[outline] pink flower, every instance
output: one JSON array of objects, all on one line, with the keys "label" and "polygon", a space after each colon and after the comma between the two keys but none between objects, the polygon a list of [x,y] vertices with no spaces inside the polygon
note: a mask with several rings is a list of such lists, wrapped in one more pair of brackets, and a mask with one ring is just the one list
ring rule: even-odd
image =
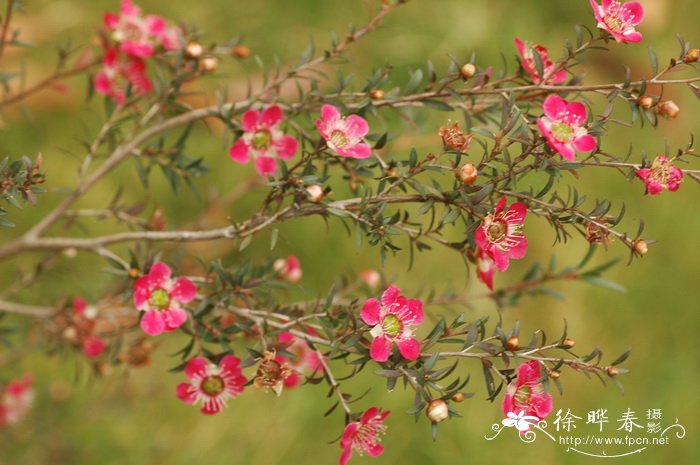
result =
[{"label": "pink flower", "polygon": [[281,278],[291,283],[296,283],[300,281],[303,275],[303,271],[301,267],[299,259],[295,255],[291,255],[285,259],[280,258],[275,261],[273,265],[274,270],[279,273]]},{"label": "pink flower", "polygon": [[569,102],[556,95],[549,95],[545,100],[543,106],[545,116],[538,119],[537,124],[540,130],[545,137],[549,146],[567,160],[575,160],[575,151],[593,151],[597,145],[595,138],[588,134],[587,130],[581,126],[585,123],[587,116],[586,106],[579,102]]},{"label": "pink flower", "polygon": [[378,271],[370,269],[366,269],[359,272],[359,277],[369,288],[373,289],[379,286],[381,282],[381,275]]},{"label": "pink flower", "polygon": [[152,84],[148,76],[145,62],[141,59],[122,55],[115,47],[110,47],[105,50],[105,55],[103,59],[103,69],[99,71],[94,80],[95,90],[100,94],[111,98],[120,104],[124,104],[126,97],[126,90],[127,84],[130,84],[133,92],[136,96],[140,96],[150,93],[152,89]]},{"label": "pink flower", "polygon": [[261,175],[274,174],[277,167],[277,158],[288,160],[294,156],[297,150],[297,140],[293,137],[285,134],[278,128],[284,116],[279,106],[273,105],[266,108],[262,113],[252,109],[245,112],[242,117],[242,125],[244,133],[233,145],[229,151],[229,156],[238,163],[246,163],[253,157],[257,172]]},{"label": "pink flower", "polygon": [[477,263],[477,277],[491,290],[493,290],[493,280],[495,272],[496,266],[494,260],[483,249],[479,249],[478,254],[476,259]]},{"label": "pink flower", "polygon": [[373,327],[370,332],[374,338],[370,347],[370,357],[376,361],[381,362],[387,361],[391,352],[391,342],[395,343],[403,357],[409,360],[416,360],[420,355],[420,344],[413,334],[413,325],[419,324],[423,321],[424,315],[421,301],[417,299],[408,299],[400,295],[400,290],[393,285],[388,287],[381,297],[381,302],[373,297],[365,302],[361,311],[361,318],[367,324]]},{"label": "pink flower", "polygon": [[95,358],[100,356],[106,349],[106,344],[104,340],[96,334],[96,321],[97,313],[95,307],[87,305],[87,301],[80,297],[73,298],[73,313],[72,318],[73,324],[67,330],[67,334],[72,336],[81,346],[85,355],[89,358]]},{"label": "pink flower", "polygon": [[341,156],[358,159],[362,159],[370,157],[372,152],[371,147],[363,141],[364,136],[368,133],[369,129],[367,121],[363,118],[357,115],[342,116],[337,108],[331,105],[325,104],[321,110],[321,118],[316,120],[316,125],[321,135],[326,141],[327,146]]},{"label": "pink flower", "polygon": [[[548,57],[548,50],[541,45],[526,43],[519,38],[515,38],[515,43],[521,58],[521,62],[523,69],[531,75],[533,83],[538,84],[544,80],[544,84],[562,84],[566,79],[566,71],[562,69],[555,73],[556,67]],[[533,51],[539,55],[543,66],[543,71],[544,77],[539,76]]]},{"label": "pink flower", "polygon": [[[306,341],[288,332],[283,332],[278,335],[278,342],[285,344],[284,350],[293,354],[293,358],[289,359],[278,354],[276,356],[276,360],[283,365],[285,364],[293,371],[283,380],[284,388],[292,388],[297,386],[301,381],[300,373],[305,373],[310,374],[322,369],[321,362],[317,353],[310,347]],[[306,330],[312,335],[316,333],[310,328]]]},{"label": "pink flower", "polygon": [[160,16],[150,15],[143,17],[140,8],[130,0],[123,0],[120,7],[120,14],[106,13],[104,17],[105,26],[111,31],[113,40],[120,44],[120,50],[133,57],[140,58],[148,58],[153,56],[156,47],[160,45],[169,50],[176,50],[180,48],[179,32],[177,28],[168,27],[165,19]]},{"label": "pink flower", "polygon": [[158,335],[165,331],[173,331],[183,324],[187,319],[187,312],[181,308],[178,304],[191,302],[196,297],[196,287],[189,279],[181,277],[175,280],[171,279],[171,270],[165,263],[157,262],[151,268],[148,274],[139,278],[134,285],[134,302],[137,309],[146,312],[141,321],[141,326],[144,332],[152,336]]},{"label": "pink flower", "polygon": [[477,245],[486,255],[492,259],[497,269],[502,272],[507,270],[510,259],[520,259],[525,256],[528,244],[527,239],[522,232],[522,228],[527,212],[527,206],[522,202],[513,203],[505,212],[506,197],[502,197],[492,214],[488,214],[479,228],[475,231],[475,241]]},{"label": "pink flower", "polygon": [[177,387],[176,392],[177,397],[188,404],[202,403],[201,412],[205,414],[215,414],[227,406],[229,399],[236,397],[242,393],[247,380],[239,367],[240,359],[231,355],[225,355],[217,365],[201,357],[192,358],[187,364],[184,371],[186,376],[190,378],[189,382],[180,383]]},{"label": "pink flower", "polygon": [[602,0],[602,5],[598,4],[596,0],[589,0],[594,12],[595,17],[598,22],[597,27],[609,32],[617,42],[640,42],[643,38],[642,34],[636,31],[635,28],[642,21],[644,14],[642,5],[637,2],[632,2],[622,3],[617,0]]},{"label": "pink flower", "polygon": [[10,381],[6,387],[0,392],[0,426],[15,424],[27,413],[33,402],[34,395],[32,387],[33,379],[30,374],[26,374],[21,378]]},{"label": "pink flower", "polygon": [[541,376],[541,367],[538,361],[533,360],[520,365],[517,370],[517,378],[508,385],[503,403],[503,411],[506,415],[513,413],[524,416],[533,416],[541,420],[551,413],[553,406],[553,401],[551,395],[544,391],[543,385],[539,380]]},{"label": "pink flower", "polygon": [[361,455],[366,454],[373,457],[379,456],[384,452],[384,448],[380,443],[380,434],[384,434],[387,428],[384,421],[391,411],[387,411],[381,412],[377,407],[371,407],[362,415],[361,420],[349,423],[345,428],[342,435],[340,443],[342,450],[339,463],[342,465],[346,465],[352,456],[353,449]]},{"label": "pink flower", "polygon": [[672,162],[667,156],[658,155],[654,160],[650,168],[643,168],[635,171],[636,175],[646,183],[646,193],[652,195],[656,195],[666,190],[673,192],[677,191],[684,175],[683,171],[672,163]]}]

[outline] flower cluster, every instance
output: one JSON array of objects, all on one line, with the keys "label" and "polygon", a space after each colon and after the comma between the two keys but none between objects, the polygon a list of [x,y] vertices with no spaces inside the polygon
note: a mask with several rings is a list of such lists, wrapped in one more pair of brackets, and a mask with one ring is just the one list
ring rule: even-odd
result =
[{"label": "flower cluster", "polygon": [[0,390],[0,426],[12,425],[16,423],[27,414],[32,404],[34,396],[33,387],[33,377],[29,374],[25,374],[22,378],[16,379],[11,381]]},{"label": "flower cluster", "polygon": [[154,15],[143,16],[140,8],[130,0],[122,0],[119,13],[105,13],[104,24],[109,33],[109,38],[104,43],[104,51],[103,66],[94,79],[95,90],[120,104],[126,102],[127,87],[137,96],[148,94],[153,86],[148,74],[146,61],[161,51],[175,51],[180,50],[182,43],[180,28],[169,26],[164,18]]}]

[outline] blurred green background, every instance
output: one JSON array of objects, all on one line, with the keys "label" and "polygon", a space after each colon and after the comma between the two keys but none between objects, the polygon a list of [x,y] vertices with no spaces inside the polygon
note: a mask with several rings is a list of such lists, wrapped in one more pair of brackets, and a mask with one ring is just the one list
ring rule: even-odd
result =
[{"label": "blurred green background", "polygon": [[[165,372],[176,362],[169,357],[180,341],[165,337],[150,367],[128,371],[120,369],[96,381],[79,356],[34,354],[2,368],[5,379],[29,370],[35,374],[37,398],[34,409],[20,425],[0,432],[0,464],[215,464],[338,463],[339,444],[325,444],[337,438],[344,427],[339,412],[325,418],[321,415],[331,404],[324,386],[306,386],[279,397],[250,389],[217,417],[207,417],[176,399],[173,392],[182,375]],[[618,243],[596,255],[599,262],[621,256],[623,262],[605,275],[627,288],[626,294],[572,282],[553,286],[567,299],[531,298],[502,314],[506,329],[521,319],[525,335],[541,327],[553,338],[559,334],[565,317],[580,354],[600,344],[609,362],[630,346],[634,352],[624,366],[632,371],[623,377],[625,393],[565,369],[561,379],[566,395],[553,392],[555,405],[583,417],[589,409],[608,408],[612,425],[620,413],[630,407],[642,418],[648,408],[662,409],[666,425],[677,419],[687,428],[687,438],[645,450],[641,455],[616,459],[621,463],[698,463],[699,305],[698,238],[700,217],[694,207],[700,192],[696,183],[686,181],[678,193],[643,197],[643,186],[611,171],[582,172],[579,186],[599,198],[627,204],[627,228],[634,234],[639,217],[647,219],[646,237],[659,240],[644,258],[625,268],[627,250]],[[574,24],[595,25],[588,2],[537,0],[411,1],[388,18],[383,28],[351,48],[349,66],[358,86],[373,67],[389,62],[395,65],[395,84],[402,84],[411,66],[422,66],[428,58],[444,71],[450,54],[464,61],[476,50],[478,66],[501,66],[502,51],[511,70],[516,69],[514,36],[544,44],[558,58],[565,38],[574,39]],[[355,394],[373,388],[357,410],[376,404],[392,410],[384,455],[379,460],[354,456],[352,463],[553,463],[586,464],[599,459],[577,455],[543,438],[530,445],[522,444],[510,430],[491,443],[483,438],[501,417],[500,401],[488,403],[478,362],[461,362],[459,371],[474,373],[467,390],[476,396],[455,407],[464,417],[441,424],[438,442],[431,442],[429,423],[403,413],[412,406],[412,393],[399,387],[389,394],[369,369],[347,385]],[[223,42],[236,35],[268,63],[275,54],[284,63],[294,63],[311,36],[320,50],[326,46],[331,29],[342,35],[349,23],[362,25],[379,1],[264,0],[244,1],[161,2],[142,0],[143,10],[194,25],[207,32],[203,41]],[[83,106],[84,80],[70,80],[68,94],[46,92],[31,100],[25,109],[5,113],[0,140],[0,156],[44,154],[50,190],[74,184],[81,155],[80,143],[98,132],[103,115],[99,102]],[[321,219],[307,219],[283,226],[276,255],[297,254],[306,274],[294,297],[313,298],[326,292],[337,274],[380,267],[377,252],[366,246],[358,253],[338,222],[326,229]],[[25,14],[17,16],[23,39],[40,47],[6,55],[3,67],[22,62],[34,77],[51,70],[52,45],[70,40],[77,45],[93,39],[104,11],[117,11],[117,1],[37,0],[25,2]],[[662,64],[677,53],[677,31],[698,47],[697,4],[694,0],[643,0],[647,15],[640,29],[646,37],[642,45],[611,45],[611,53],[592,54],[584,75],[587,82],[623,80],[622,64],[631,65],[634,76],[649,76],[647,47],[653,44]],[[668,88],[663,95],[680,103],[681,113],[676,121],[661,121],[659,130],[612,126],[603,143],[607,151],[624,154],[632,141],[633,159],[686,145],[689,132],[697,131],[700,105],[687,88]],[[134,181],[134,165],[127,163],[97,187],[81,205],[104,206],[120,184],[129,186],[127,197],[163,207],[170,228],[189,222],[208,202],[188,194],[173,196],[161,174],[154,173],[149,191]],[[51,304],[73,293],[96,299],[116,283],[97,258],[81,254],[54,269],[38,284],[15,298],[25,302]],[[385,271],[408,294],[428,286],[480,293],[486,289],[475,279],[468,280],[462,261],[453,254],[437,251],[418,256],[412,272],[406,272],[407,257],[401,254],[389,260]],[[218,130],[199,127],[189,145],[191,154],[205,156],[213,171],[196,182],[205,199],[214,199],[255,174],[252,167],[231,164]],[[577,263],[588,246],[580,237],[552,249],[553,235],[544,221],[532,217],[525,225],[531,243],[527,257],[496,278],[498,287],[515,281],[536,259],[546,263],[555,251],[561,265]],[[436,131],[445,113],[417,126],[395,125],[403,139],[384,151],[404,154],[412,144],[423,154],[439,148]],[[226,74],[209,85],[228,88],[232,96],[244,94],[246,77],[260,82],[254,62],[230,60],[221,67]],[[429,308],[429,322],[466,310],[468,319],[498,315],[495,306],[482,299],[466,309]],[[10,214],[21,232],[60,199],[60,194],[42,195],[39,206]],[[252,256],[259,260],[268,254],[269,236],[262,233],[242,255],[225,248],[224,261],[232,265]],[[257,207],[261,190],[236,202],[223,216],[242,217]],[[28,255],[2,265],[2,283],[10,283],[18,269],[28,270],[36,256]],[[114,230],[114,223],[85,223],[92,234]],[[183,247],[169,255],[169,259],[191,249]],[[1,241],[17,233],[1,231]],[[598,113],[605,102],[593,101]]]}]

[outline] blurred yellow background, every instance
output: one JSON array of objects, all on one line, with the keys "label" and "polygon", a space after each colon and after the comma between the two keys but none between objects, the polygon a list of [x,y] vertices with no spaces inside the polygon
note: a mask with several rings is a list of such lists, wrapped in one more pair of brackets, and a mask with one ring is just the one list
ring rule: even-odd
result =
[{"label": "blurred yellow background", "polygon": [[[250,389],[217,417],[207,417],[176,399],[173,391],[183,375],[166,373],[177,361],[167,356],[179,348],[177,338],[161,337],[162,344],[150,367],[128,371],[120,369],[96,381],[79,355],[32,355],[3,368],[3,379],[29,370],[35,374],[37,397],[34,410],[20,425],[0,432],[0,464],[218,464],[337,463],[340,448],[334,441],[343,430],[342,415],[321,416],[334,401],[325,398],[326,386],[305,386],[276,396]],[[617,461],[637,464],[698,464],[699,328],[700,217],[694,207],[700,194],[697,184],[687,179],[677,193],[645,197],[640,181],[629,182],[616,172],[586,170],[580,175],[579,188],[595,197],[628,204],[625,225],[633,235],[639,218],[647,219],[646,237],[658,240],[647,256],[625,268],[628,251],[618,242],[595,257],[600,263],[620,256],[623,262],[605,275],[628,289],[624,294],[576,282],[553,285],[567,300],[539,297],[503,311],[504,328],[520,319],[525,340],[538,327],[557,338],[566,317],[579,354],[601,345],[608,362],[631,346],[634,351],[624,366],[632,371],[622,378],[626,394],[569,370],[563,372],[564,397],[553,391],[555,407],[584,415],[589,409],[608,408],[612,417],[630,407],[641,415],[649,408],[662,408],[666,425],[676,418],[688,429],[687,437]],[[464,62],[476,50],[478,66],[502,66],[501,51],[511,71],[516,70],[514,35],[547,46],[553,58],[559,57],[565,38],[574,39],[574,24],[596,27],[587,1],[519,0],[413,0],[386,19],[384,27],[351,48],[349,69],[359,86],[372,69],[390,61],[395,67],[395,85],[406,81],[409,69],[431,60],[444,72],[451,54]],[[540,438],[529,446],[506,434],[491,443],[483,438],[502,417],[500,402],[487,403],[479,362],[461,362],[461,373],[473,372],[467,391],[476,395],[455,407],[465,417],[443,423],[434,444],[425,417],[416,424],[405,412],[412,407],[413,394],[399,386],[387,394],[382,378],[371,376],[371,366],[345,388],[359,394],[369,387],[373,389],[357,409],[377,404],[392,410],[382,458],[353,457],[353,463],[552,463],[587,464],[598,459],[577,455]],[[319,51],[327,46],[331,29],[342,35],[349,23],[362,25],[379,1],[264,0],[242,1],[161,2],[142,0],[143,11],[194,24],[207,33],[202,42],[222,42],[237,36],[268,63],[277,55],[283,63],[294,63],[312,37]],[[96,134],[103,115],[100,101],[84,106],[85,79],[73,79],[66,94],[47,91],[5,114],[0,137],[0,156],[44,155],[49,189],[74,185],[81,156],[80,142]],[[104,11],[117,11],[117,1],[35,0],[27,3],[17,20],[23,39],[39,47],[12,53],[3,59],[5,70],[13,63],[27,65],[30,81],[52,70],[52,45],[70,40],[74,45],[93,41]],[[338,274],[380,267],[377,251],[365,246],[359,254],[339,223],[308,218],[283,225],[276,255],[297,254],[306,274],[294,296],[314,298],[325,293]],[[662,64],[678,53],[677,32],[698,47],[697,2],[690,0],[646,0],[646,19],[639,28],[646,38],[641,45],[610,44],[611,53],[592,53],[585,67],[585,82],[623,81],[623,63],[631,66],[634,76],[650,76],[647,48],[652,45]],[[681,115],[674,121],[661,121],[659,129],[613,126],[602,142],[607,151],[623,154],[633,145],[633,160],[686,145],[689,133],[698,131],[700,105],[687,88],[668,88],[663,95],[680,103]],[[486,287],[467,275],[459,256],[438,250],[417,256],[412,272],[406,272],[408,259],[403,253],[389,259],[385,272],[408,295],[426,287],[481,293]],[[127,199],[146,199],[164,209],[169,228],[184,224],[198,215],[207,202],[187,193],[174,196],[160,173],[153,173],[148,192],[135,180],[133,164],[128,163],[98,185],[81,205],[104,206],[120,184],[129,186]],[[116,282],[95,257],[80,254],[45,275],[40,284],[17,296],[18,300],[49,305],[73,293],[96,299]],[[255,174],[252,167],[231,164],[221,135],[200,125],[188,145],[193,155],[204,156],[212,171],[195,182],[205,198],[214,199]],[[578,263],[588,246],[580,236],[552,248],[554,237],[544,221],[530,216],[524,230],[531,240],[527,257],[496,278],[497,287],[516,281],[536,260],[546,263],[554,252],[561,266]],[[418,126],[392,125],[402,138],[384,151],[405,156],[410,145],[423,154],[440,148],[436,129],[449,114],[438,114]],[[244,94],[246,77],[260,82],[255,62],[230,60],[222,65],[223,76],[209,80],[208,87],[227,87],[233,96]],[[470,320],[489,314],[492,322],[499,318],[495,306],[482,299],[467,308],[428,308],[429,322],[464,311]],[[47,194],[21,215],[10,207],[10,216],[21,232],[59,200],[60,194]],[[263,234],[243,254],[221,244],[227,264],[267,257],[270,236]],[[228,215],[239,219],[256,208],[261,189],[222,212],[221,225]],[[27,270],[36,256],[28,255],[2,266],[2,284],[12,281],[17,269]],[[90,223],[90,234],[115,230],[112,222]],[[599,114],[603,109],[603,99],[592,101]],[[188,246],[169,256],[199,250]],[[3,241],[17,233],[4,230],[0,235]],[[620,105],[619,117],[627,119],[627,109]]]}]

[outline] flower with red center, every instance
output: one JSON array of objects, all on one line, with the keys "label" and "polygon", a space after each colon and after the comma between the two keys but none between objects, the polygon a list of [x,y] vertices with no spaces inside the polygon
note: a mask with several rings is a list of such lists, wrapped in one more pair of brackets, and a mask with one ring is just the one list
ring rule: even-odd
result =
[{"label": "flower with red center", "polygon": [[[289,332],[283,332],[278,335],[278,342],[284,345],[284,350],[294,355],[290,358],[277,354],[275,359],[281,364],[285,364],[293,371],[283,380],[284,388],[292,388],[297,386],[301,381],[300,373],[305,373],[310,374],[322,369],[321,362],[317,353],[310,347],[306,341],[301,338],[296,336]],[[310,335],[315,335],[315,331],[311,328],[306,329]]]},{"label": "flower with red center", "polygon": [[382,411],[375,407],[371,407],[364,413],[359,421],[349,423],[345,428],[342,435],[340,443],[342,450],[339,463],[342,465],[346,465],[352,456],[353,449],[361,455],[366,454],[373,457],[379,456],[384,452],[384,448],[380,443],[380,434],[384,434],[387,428],[384,421],[391,411]]},{"label": "flower with red center", "polygon": [[683,171],[672,163],[672,162],[667,156],[658,155],[654,160],[650,168],[643,168],[635,171],[636,175],[646,183],[646,193],[650,195],[657,195],[666,190],[673,192],[677,191],[684,175]]},{"label": "flower with red center", "polygon": [[[545,84],[562,84],[566,79],[566,70],[562,70],[556,71],[557,66],[548,58],[548,49],[540,45],[527,43],[518,38],[514,38],[516,47],[520,55],[521,64],[524,70],[531,75],[533,83],[538,84],[544,81]],[[538,70],[534,56],[534,52],[538,54],[543,66],[543,76],[539,76]]]},{"label": "flower with red center", "polygon": [[332,105],[324,104],[321,110],[321,118],[316,120],[316,125],[319,132],[326,142],[327,146],[341,156],[358,159],[362,159],[370,157],[372,153],[372,149],[368,144],[364,142],[364,137],[369,131],[369,127],[367,121],[359,115],[350,115],[346,117],[342,116],[338,109]]},{"label": "flower with red center", "polygon": [[202,403],[201,412],[205,414],[216,414],[227,406],[229,399],[236,397],[242,393],[247,380],[243,375],[239,365],[240,359],[232,355],[225,355],[217,365],[201,357],[192,358],[187,364],[184,371],[190,381],[178,384],[176,391],[177,397],[188,404]]},{"label": "flower with red center", "polygon": [[622,3],[618,0],[602,0],[602,6],[595,0],[589,0],[595,17],[598,22],[597,27],[610,33],[617,42],[638,42],[642,41],[643,37],[641,33],[635,30],[635,26],[641,23],[644,14],[642,5],[637,2],[632,2]]},{"label": "flower with red center", "polygon": [[30,374],[25,374],[22,378],[9,381],[7,385],[0,393],[0,426],[15,424],[27,413],[32,404],[34,396],[32,387],[33,379]]},{"label": "flower with red center", "polygon": [[168,27],[165,19],[159,16],[153,15],[142,16],[141,9],[130,0],[122,0],[119,14],[109,13],[104,14],[104,23],[111,33],[112,39],[120,45],[120,49],[128,55],[139,58],[148,58],[154,55],[156,46],[162,46],[167,50],[178,50],[180,46],[179,32],[178,28]]},{"label": "flower with red center", "polygon": [[278,273],[282,279],[290,283],[296,283],[300,281],[303,275],[303,271],[301,267],[299,259],[295,255],[290,255],[285,259],[281,258],[276,260],[273,265],[273,269]]},{"label": "flower with red center", "polygon": [[181,308],[179,304],[191,302],[196,297],[196,287],[189,279],[182,277],[175,280],[171,279],[171,270],[165,263],[157,262],[151,268],[148,274],[139,278],[134,285],[134,302],[137,309],[146,312],[141,321],[141,327],[145,333],[155,337],[165,331],[173,331],[183,324],[187,319],[187,312]]},{"label": "flower with red center", "polygon": [[479,228],[475,231],[475,241],[477,245],[486,255],[492,259],[497,269],[502,272],[507,270],[510,259],[520,259],[525,256],[528,244],[527,239],[522,232],[522,228],[527,211],[526,205],[522,202],[513,203],[505,212],[506,197],[502,197],[492,213],[487,215]]},{"label": "flower with red center", "polygon": [[146,64],[142,59],[123,55],[117,48],[113,47],[106,48],[103,60],[103,67],[95,77],[94,82],[95,90],[100,94],[108,97],[120,104],[124,103],[126,99],[126,88],[129,84],[133,92],[136,96],[140,96],[150,93],[152,89],[152,84],[146,73]]},{"label": "flower with red center", "polygon": [[416,360],[420,355],[420,344],[413,334],[413,326],[419,324],[423,321],[424,315],[421,301],[417,299],[409,299],[400,295],[400,290],[392,285],[387,288],[383,294],[380,301],[374,298],[370,298],[365,302],[361,311],[361,319],[372,328],[370,332],[374,338],[370,347],[370,357],[376,361],[381,362],[387,361],[391,352],[391,342],[395,343],[403,357],[409,360]]},{"label": "flower with red center", "polygon": [[524,416],[533,416],[541,420],[551,413],[553,406],[552,396],[544,390],[543,384],[540,380],[541,374],[541,367],[538,361],[532,360],[520,365],[517,369],[517,378],[509,384],[507,388],[503,403],[503,412],[507,415],[510,413],[521,414]]},{"label": "flower with red center", "polygon": [[295,155],[297,148],[297,141],[294,137],[284,134],[279,126],[285,116],[279,106],[273,105],[266,108],[262,113],[252,109],[245,112],[242,117],[242,125],[244,133],[233,145],[229,151],[229,156],[238,163],[247,163],[252,156],[257,172],[261,175],[275,174],[277,166],[277,158],[284,160],[289,160]]},{"label": "flower with red center", "polygon": [[493,290],[493,280],[495,272],[496,266],[494,260],[483,249],[479,249],[476,259],[477,265],[477,277],[491,290]]},{"label": "flower with red center", "polygon": [[583,125],[587,118],[587,109],[581,102],[568,102],[564,99],[556,95],[549,95],[543,103],[544,116],[537,119],[537,124],[551,149],[557,152],[564,158],[568,160],[575,160],[575,151],[593,151],[597,145],[595,138],[589,134]]}]

